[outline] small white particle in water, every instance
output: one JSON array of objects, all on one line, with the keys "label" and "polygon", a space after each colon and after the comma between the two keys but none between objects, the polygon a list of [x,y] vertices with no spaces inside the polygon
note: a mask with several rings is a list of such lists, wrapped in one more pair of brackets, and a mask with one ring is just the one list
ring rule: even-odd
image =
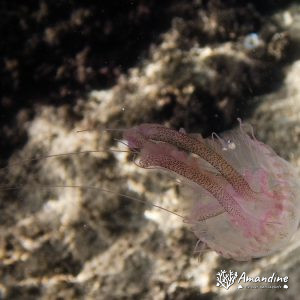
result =
[{"label": "small white particle in water", "polygon": [[293,18],[291,14],[289,13],[291,12],[286,11],[283,15],[283,19],[285,26],[290,26],[293,22]]},{"label": "small white particle in water", "polygon": [[237,147],[236,146],[234,142],[230,142],[228,145],[228,148],[232,150],[233,150]]}]

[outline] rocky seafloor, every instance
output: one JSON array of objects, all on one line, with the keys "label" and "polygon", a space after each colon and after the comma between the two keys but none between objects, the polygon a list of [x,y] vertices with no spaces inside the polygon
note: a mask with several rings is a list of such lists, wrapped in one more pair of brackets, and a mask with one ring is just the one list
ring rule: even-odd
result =
[{"label": "rocky seafloor", "polygon": [[[223,258],[211,250],[200,256],[193,254],[197,239],[182,220],[171,214],[126,198],[124,194],[148,201],[178,212],[185,210],[185,197],[176,181],[167,174],[142,169],[134,164],[132,155],[125,152],[114,152],[109,149],[126,149],[119,141],[122,137],[121,132],[113,129],[127,128],[145,122],[155,122],[179,129],[183,127],[189,132],[200,132],[206,137],[213,131],[220,132],[237,126],[236,118],[240,117],[254,125],[256,136],[300,169],[300,51],[300,6],[297,2],[267,1],[262,5],[255,1],[246,1],[243,5],[236,1],[194,1],[187,4],[183,1],[169,1],[162,7],[155,1],[130,1],[130,6],[120,7],[104,0],[103,4],[81,6],[75,2],[66,7],[41,1],[38,6],[32,4],[16,7],[13,1],[6,4],[1,25],[2,34],[15,17],[21,19],[2,50],[4,61],[1,106],[1,161],[4,168],[0,170],[1,185],[18,187],[12,190],[0,189],[0,299],[267,299],[294,299],[298,293],[300,255],[299,233],[283,250],[268,257],[247,262],[237,262]],[[274,271],[283,276],[289,276],[288,289],[238,289],[234,286],[228,290],[216,286],[216,273],[222,269],[245,272],[250,276],[270,276]],[[27,160],[50,154],[72,153],[99,149],[99,152],[68,155],[45,159]],[[112,192],[107,192],[87,187],[99,187]],[[87,188],[61,188],[75,185]]]}]

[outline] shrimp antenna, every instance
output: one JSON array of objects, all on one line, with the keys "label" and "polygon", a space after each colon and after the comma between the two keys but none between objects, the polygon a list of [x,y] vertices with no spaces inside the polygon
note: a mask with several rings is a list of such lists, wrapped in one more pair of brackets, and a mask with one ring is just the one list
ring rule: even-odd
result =
[{"label": "shrimp antenna", "polygon": [[129,148],[129,145],[127,144],[122,140],[114,138],[113,140],[118,142],[124,145],[128,148]]},{"label": "shrimp antenna", "polygon": [[[38,187],[47,189],[54,188],[74,188],[92,190],[101,191],[119,196],[121,196],[130,200],[131,200],[142,203],[146,205],[151,205],[151,206],[162,210],[172,214],[183,219],[185,218],[185,217],[177,213],[166,208],[152,203],[148,201],[144,200],[121,193],[116,192],[103,188],[91,186],[71,185],[54,185],[50,186],[42,185],[37,185]],[[17,186],[13,186],[9,187],[5,186],[0,186],[1,191],[2,190],[17,190],[22,188],[24,186],[21,185]]]},{"label": "shrimp antenna", "polygon": [[112,152],[125,152],[130,153],[134,152],[129,149],[130,150],[111,149],[105,149],[101,150],[90,150],[84,151],[72,152],[56,154],[52,154],[38,157],[34,158],[30,158],[22,160],[18,161],[20,162],[10,163],[2,167],[0,167],[0,170],[3,170],[9,167],[19,165],[23,163],[30,162],[32,162],[40,160],[52,158],[64,156],[77,155],[92,153]]},{"label": "shrimp antenna", "polygon": [[[124,129],[120,128],[105,128],[101,130],[105,131],[124,131]],[[88,129],[84,129],[76,130],[76,133],[80,133],[83,132],[97,130],[92,128],[86,128]]]},{"label": "shrimp antenna", "polygon": [[118,128],[106,128],[102,130],[107,131],[121,131],[121,132],[125,130],[126,129]]},{"label": "shrimp antenna", "polygon": [[92,131],[96,129],[82,129],[80,130],[76,130],[76,133],[86,132],[87,131]]},{"label": "shrimp antenna", "polygon": [[125,145],[129,150],[126,152],[135,153],[133,154],[138,154],[139,152],[135,150],[132,150],[127,143],[122,140],[118,139],[113,139],[123,145]]}]

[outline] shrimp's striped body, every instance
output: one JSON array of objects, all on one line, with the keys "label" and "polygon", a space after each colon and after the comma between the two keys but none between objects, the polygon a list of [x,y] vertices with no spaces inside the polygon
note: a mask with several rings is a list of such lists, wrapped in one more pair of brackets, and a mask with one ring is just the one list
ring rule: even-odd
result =
[{"label": "shrimp's striped body", "polygon": [[141,124],[141,125],[124,131],[124,138],[127,142],[130,149],[136,151],[140,154],[139,165],[144,168],[157,167],[176,174],[194,187],[197,198],[186,221],[191,224],[193,230],[197,237],[209,247],[225,257],[243,260],[267,255],[283,247],[296,231],[299,223],[300,186],[295,170],[291,164],[281,158],[270,148],[249,135],[245,130],[245,125],[241,124],[240,128],[229,132],[217,139],[204,139],[173,130],[157,124]]}]

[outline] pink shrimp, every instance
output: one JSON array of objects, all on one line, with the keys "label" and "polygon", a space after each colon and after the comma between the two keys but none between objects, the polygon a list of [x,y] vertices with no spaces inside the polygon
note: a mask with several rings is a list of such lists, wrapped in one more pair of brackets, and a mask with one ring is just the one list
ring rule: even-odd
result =
[{"label": "pink shrimp", "polygon": [[292,165],[278,156],[274,151],[254,137],[251,125],[251,136],[244,130],[248,127],[239,120],[240,128],[229,132],[216,139],[212,138],[205,139],[173,130],[157,124],[144,124],[124,131],[123,137],[127,142],[129,148],[140,154],[138,165],[144,168],[162,168],[179,176],[186,183],[194,187],[197,198],[189,216],[185,220],[191,227],[196,236],[209,247],[225,257],[241,260],[247,260],[251,258],[266,256],[283,247],[291,238],[298,228],[300,212],[298,195],[300,191],[300,187],[296,172]]},{"label": "pink shrimp", "polygon": [[[178,131],[156,124],[144,124],[128,129],[123,130],[123,137],[129,150],[140,156],[137,165],[143,168],[161,168],[181,179],[182,183],[193,189],[195,199],[189,213],[186,217],[155,204],[153,206],[183,218],[185,223],[188,223],[195,234],[205,247],[214,250],[222,256],[239,260],[247,260],[252,258],[266,256],[282,248],[291,238],[298,228],[300,213],[298,195],[300,191],[300,187],[296,172],[292,165],[280,157],[270,148],[256,139],[251,126],[242,124],[240,120],[240,128],[228,132],[219,137],[214,133],[211,138],[204,139],[199,135],[187,134],[182,131]],[[58,188],[63,187],[93,189],[109,193],[119,194],[132,200],[148,203],[142,200],[102,188],[73,185],[58,185],[51,187]],[[49,155],[43,158],[97,152],[104,152],[108,150],[98,150]],[[245,130],[250,128],[250,134]],[[46,188],[50,186],[40,186]]]}]

